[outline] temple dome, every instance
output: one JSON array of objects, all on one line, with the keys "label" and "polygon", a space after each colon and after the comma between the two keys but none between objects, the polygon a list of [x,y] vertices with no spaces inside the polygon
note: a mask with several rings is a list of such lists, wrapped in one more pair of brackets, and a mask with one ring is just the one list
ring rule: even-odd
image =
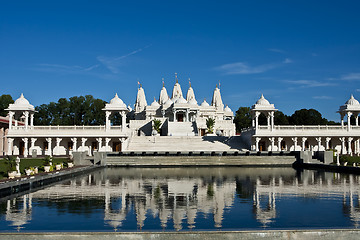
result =
[{"label": "temple dome", "polygon": [[23,93],[21,93],[21,95],[14,103],[14,105],[30,105],[29,101],[24,97]]},{"label": "temple dome", "polygon": [[352,94],[350,98],[345,104],[348,105],[360,105],[359,101],[354,98]]},{"label": "temple dome", "polygon": [[125,106],[126,108],[126,106],[122,100],[118,97],[117,93],[116,93],[114,98],[110,100],[110,104],[113,105]]},{"label": "temple dome", "polygon": [[205,102],[207,101],[205,99],[201,104],[202,107],[206,107],[210,106],[209,103]]},{"label": "temple dome", "polygon": [[187,102],[191,105],[197,105],[197,101],[193,98],[194,99],[191,99]]},{"label": "temple dome", "polygon": [[159,107],[160,105],[156,100],[155,98],[151,105],[151,107]]},{"label": "temple dome", "polygon": [[270,105],[269,101],[264,98],[263,93],[260,98],[256,103],[258,105],[260,105],[265,106]]},{"label": "temple dome", "polygon": [[226,112],[232,112],[232,111],[227,105],[224,110]]}]

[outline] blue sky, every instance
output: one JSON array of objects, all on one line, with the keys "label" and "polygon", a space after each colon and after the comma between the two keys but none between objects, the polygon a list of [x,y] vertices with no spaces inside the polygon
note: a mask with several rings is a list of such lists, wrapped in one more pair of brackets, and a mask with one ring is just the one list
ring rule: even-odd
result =
[{"label": "blue sky", "polygon": [[316,108],[327,118],[338,121],[337,109],[354,93],[355,98],[360,99],[360,26],[359,1],[127,1],[0,1],[0,66],[1,94],[11,94],[15,100],[22,92],[34,106],[55,101],[60,98],[90,94],[108,102],[117,92],[126,104],[134,104],[139,80],[143,85],[149,103],[159,96],[163,78],[170,94],[174,83],[174,72],[178,73],[179,81],[185,95],[190,77],[198,103],[205,98],[210,102],[214,87],[220,81],[223,101],[235,111],[240,106],[252,106],[262,93],[269,101],[286,114],[292,114],[295,110],[303,108]]}]

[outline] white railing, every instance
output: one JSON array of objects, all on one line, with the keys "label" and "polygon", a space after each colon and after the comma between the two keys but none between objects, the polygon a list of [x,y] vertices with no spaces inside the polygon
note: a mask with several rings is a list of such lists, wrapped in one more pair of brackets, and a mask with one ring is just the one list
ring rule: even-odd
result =
[{"label": "white railing", "polygon": [[[335,125],[300,125],[302,126],[294,125],[278,125],[274,126],[274,131],[277,130],[289,130],[298,131],[296,130],[303,131],[310,130],[314,131],[319,130],[326,130],[324,131],[330,130],[328,131],[335,130],[341,130],[346,131],[348,130],[348,126],[347,125],[343,126]],[[269,126],[258,126],[258,129],[256,130],[271,130],[271,127]],[[350,126],[350,129],[353,130],[360,130],[360,126]],[[254,128],[252,127],[252,129],[256,129]]]},{"label": "white railing", "polygon": [[[105,126],[34,126],[30,127],[29,125],[28,129],[31,130],[70,130],[105,130]],[[12,129],[15,130],[25,130],[25,127],[23,126],[13,126]]]}]

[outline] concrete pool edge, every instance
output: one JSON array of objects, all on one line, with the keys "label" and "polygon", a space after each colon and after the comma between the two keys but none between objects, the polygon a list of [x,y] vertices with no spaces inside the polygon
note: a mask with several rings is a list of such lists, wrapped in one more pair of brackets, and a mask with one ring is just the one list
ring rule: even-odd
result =
[{"label": "concrete pool edge", "polygon": [[39,240],[46,239],[62,240],[69,239],[89,239],[87,240],[98,239],[138,239],[140,240],[145,239],[173,240],[194,239],[315,239],[324,239],[328,240],[333,239],[345,239],[350,240],[355,239],[359,239],[360,230],[356,229],[314,229],[310,230],[270,230],[248,231],[205,231],[183,232],[43,232],[21,233],[0,233],[0,238],[4,240],[12,239],[16,240],[19,239],[35,239]]}]

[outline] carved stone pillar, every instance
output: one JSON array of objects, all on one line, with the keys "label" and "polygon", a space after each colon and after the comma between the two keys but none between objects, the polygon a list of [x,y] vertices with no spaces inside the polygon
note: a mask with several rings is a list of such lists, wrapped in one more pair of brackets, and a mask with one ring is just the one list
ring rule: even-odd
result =
[{"label": "carved stone pillar", "polygon": [[347,129],[349,132],[351,128],[350,123],[350,119],[352,115],[352,112],[348,112],[347,115],[347,121],[348,121],[347,125]]},{"label": "carved stone pillar", "polygon": [[110,111],[106,111],[105,113],[106,117],[106,122],[105,120],[106,127],[106,131],[109,130],[110,130],[110,125],[111,125],[109,117],[110,117],[111,113]]},{"label": "carved stone pillar", "polygon": [[102,147],[102,138],[98,138],[96,139],[98,143],[98,151],[99,153]]},{"label": "carved stone pillar", "polygon": [[48,155],[51,156],[52,156],[52,138],[46,138],[46,140],[48,143]]},{"label": "carved stone pillar", "polygon": [[320,151],[322,145],[321,144],[321,137],[317,137],[319,138],[316,138],[316,140],[318,144],[318,151]]},{"label": "carved stone pillar", "polygon": [[271,123],[271,131],[275,130],[274,129],[274,111],[272,111],[271,113],[270,111]]},{"label": "carved stone pillar", "polygon": [[330,137],[326,137],[325,142],[326,146],[326,150],[330,149],[329,142],[330,144],[331,138]]},{"label": "carved stone pillar", "polygon": [[283,139],[282,137],[278,137],[278,151],[282,151],[281,147],[281,143]]},{"label": "carved stone pillar", "polygon": [[306,137],[302,137],[302,151],[305,151],[306,146],[305,145],[307,138]]},{"label": "carved stone pillar", "polygon": [[25,120],[25,129],[27,130],[28,129],[29,117],[29,112],[27,111],[24,112]]},{"label": "carved stone pillar", "polygon": [[296,151],[298,138],[297,137],[293,137],[295,138],[292,138],[294,149],[294,151]]},{"label": "carved stone pillar", "polygon": [[88,138],[81,138],[82,150],[83,151],[85,151],[85,146],[87,139]]},{"label": "carved stone pillar", "polygon": [[351,143],[353,139],[352,137],[348,137],[348,154],[352,156],[353,155]]},{"label": "carved stone pillar", "polygon": [[343,154],[346,154],[345,139],[345,137],[340,137],[339,139],[341,142],[341,147],[342,145],[341,149],[341,153]]},{"label": "carved stone pillar", "polygon": [[8,144],[8,148],[7,153],[10,157],[12,155],[12,151],[13,143],[14,139],[12,138],[7,138]]},{"label": "carved stone pillar", "polygon": [[77,151],[77,138],[71,138],[71,140],[73,143],[72,151],[75,152]]},{"label": "carved stone pillar", "polygon": [[122,131],[125,131],[126,125],[126,112],[124,111],[121,112],[122,120]]},{"label": "carved stone pillar", "polygon": [[111,139],[112,138],[105,138],[105,151],[108,151],[109,143]]},{"label": "carved stone pillar", "polygon": [[12,125],[13,119],[15,113],[13,111],[9,111],[9,129],[11,130],[12,129]]},{"label": "carved stone pillar", "polygon": [[255,128],[258,129],[259,125],[258,117],[260,116],[260,112],[255,112]]},{"label": "carved stone pillar", "polygon": [[255,140],[255,151],[259,151],[259,141],[261,141],[261,138],[260,137],[256,137]]},{"label": "carved stone pillar", "polygon": [[273,137],[269,138],[269,139],[271,146],[271,151],[274,151],[274,147],[275,139],[276,138]]},{"label": "carved stone pillar", "polygon": [[35,143],[37,140],[37,138],[31,138],[31,144],[30,151],[32,151],[35,147]]}]

